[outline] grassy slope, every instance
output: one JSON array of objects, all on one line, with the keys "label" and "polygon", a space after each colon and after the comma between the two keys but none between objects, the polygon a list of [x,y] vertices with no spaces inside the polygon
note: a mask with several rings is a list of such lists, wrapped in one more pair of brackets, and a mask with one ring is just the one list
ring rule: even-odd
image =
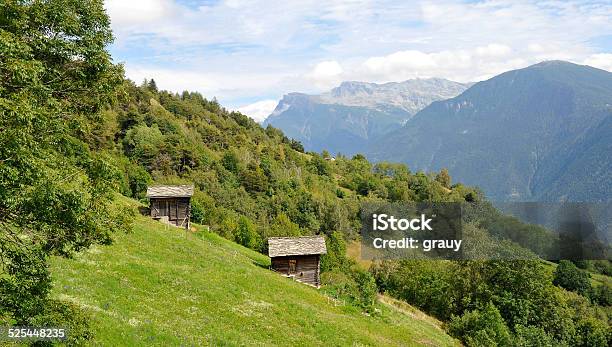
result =
[{"label": "grassy slope", "polygon": [[53,258],[52,271],[55,283],[54,296],[76,303],[91,313],[96,342],[101,345],[234,345],[239,344],[260,345],[274,343],[281,345],[454,345],[458,343],[443,332],[432,318],[397,308],[388,302],[380,303],[381,315],[369,317],[349,306],[336,306],[316,289],[289,280],[267,270],[269,258],[209,233],[195,234],[172,228],[166,228],[161,224],[140,216],[135,219],[134,233],[116,236],[113,246],[94,247],[72,259]]}]

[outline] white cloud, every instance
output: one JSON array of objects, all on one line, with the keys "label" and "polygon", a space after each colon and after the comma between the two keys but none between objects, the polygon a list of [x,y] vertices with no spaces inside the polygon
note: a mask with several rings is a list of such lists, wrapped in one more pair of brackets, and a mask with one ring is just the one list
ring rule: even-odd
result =
[{"label": "white cloud", "polygon": [[486,46],[477,47],[475,52],[477,56],[486,57],[503,57],[507,56],[511,53],[512,49],[506,45],[498,44],[490,44]]},{"label": "white cloud", "polygon": [[403,80],[416,77],[443,77],[460,81],[481,80],[510,69],[523,67],[543,60],[561,59],[585,63],[612,70],[608,55],[612,53],[612,46],[595,46],[593,39],[612,34],[612,9],[605,2],[561,1],[498,0],[467,2],[456,0],[429,1],[369,0],[334,0],[321,7],[320,1],[225,0],[198,6],[189,6],[177,0],[105,0],[117,40],[112,50],[117,61],[126,61],[127,75],[137,80],[154,77],[160,87],[173,90],[196,89],[209,96],[217,96],[224,105],[244,105],[244,100],[265,99],[292,91],[315,92],[331,88],[343,80],[358,80],[379,82]]},{"label": "white cloud", "polygon": [[208,74],[199,73],[192,71],[184,71],[173,69],[167,69],[152,67],[143,67],[128,65],[126,69],[126,73],[128,77],[137,83],[142,82],[145,78],[149,79],[153,78],[159,88],[176,92],[181,92],[185,90],[190,90],[199,91],[205,94],[213,93],[219,89],[218,84],[212,76]]},{"label": "white cloud", "polygon": [[490,44],[472,49],[446,50],[428,53],[415,50],[400,51],[385,56],[373,57],[366,60],[361,66],[356,69],[356,74],[364,79],[380,82],[395,81],[416,78],[441,77],[464,82],[484,79],[496,74],[511,69],[526,66],[528,62],[511,54],[512,48],[501,44]]},{"label": "white cloud", "polygon": [[397,73],[401,74],[401,70],[415,71],[419,70],[434,69],[437,65],[437,64],[433,55],[414,50],[409,50],[407,51],[401,51],[385,56],[369,58],[363,65],[367,71],[373,74],[382,74],[384,75]]},{"label": "white cloud", "polygon": [[323,89],[327,89],[332,87],[336,85],[342,81],[342,75],[344,71],[341,65],[336,61],[324,61],[317,64],[313,69],[306,77],[313,82],[316,87]]},{"label": "white cloud", "polygon": [[238,111],[250,117],[256,121],[260,123],[264,121],[272,112],[275,108],[278,102],[277,100],[263,100],[248,105],[237,108],[237,112]]},{"label": "white cloud", "polygon": [[168,17],[174,16],[179,11],[179,7],[171,0],[106,0],[104,6],[112,21],[113,28],[119,30],[123,28],[127,28],[139,25],[149,25]]},{"label": "white cloud", "polygon": [[[141,66],[128,64],[126,67],[126,76],[138,83],[142,82],[145,78],[149,79],[153,78],[156,82],[158,88],[180,93],[185,90],[201,92],[206,98],[212,99],[214,96],[221,102],[223,106],[229,107],[238,106],[233,100],[238,100],[246,95],[254,95],[254,90],[271,90],[279,85],[283,85],[283,80],[288,78],[282,75],[274,75],[256,72],[246,73],[235,72],[233,73],[220,73],[191,69],[161,68],[153,66]],[[275,95],[283,94],[281,92]]]},{"label": "white cloud", "polygon": [[612,54],[608,53],[600,53],[598,54],[594,54],[588,57],[584,62],[584,64],[588,65],[602,69],[607,70],[612,72]]}]

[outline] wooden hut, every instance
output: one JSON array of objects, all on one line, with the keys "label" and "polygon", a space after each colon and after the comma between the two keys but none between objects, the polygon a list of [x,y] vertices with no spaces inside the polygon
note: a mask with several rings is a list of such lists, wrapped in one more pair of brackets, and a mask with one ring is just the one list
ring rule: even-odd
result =
[{"label": "wooden hut", "polygon": [[191,213],[190,200],[194,191],[194,187],[190,185],[161,185],[157,186],[148,187],[146,196],[150,199],[150,215],[153,218],[178,227],[190,228],[190,211]]},{"label": "wooden hut", "polygon": [[324,237],[320,236],[308,236],[306,237],[276,237],[268,239],[269,253],[271,260],[271,269],[298,281],[318,287],[320,286],[320,258],[321,254],[326,254],[326,246]]}]

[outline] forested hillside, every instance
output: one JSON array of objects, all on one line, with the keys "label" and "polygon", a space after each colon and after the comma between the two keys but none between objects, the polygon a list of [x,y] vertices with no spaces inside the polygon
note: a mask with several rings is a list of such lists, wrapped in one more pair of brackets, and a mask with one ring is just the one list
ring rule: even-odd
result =
[{"label": "forested hillside", "polygon": [[[117,201],[117,193],[145,202],[146,186],[155,183],[194,183],[193,221],[208,225],[213,233],[265,254],[268,236],[326,235],[328,253],[322,261],[323,294],[344,301],[364,315],[377,315],[375,297],[380,290],[413,304],[444,321],[449,332],[469,345],[531,345],[540,340],[546,345],[606,346],[610,340],[610,288],[606,283],[589,283],[587,273],[566,263],[552,277],[536,254],[546,256],[547,249],[524,249],[532,244],[539,245],[555,239],[547,230],[501,216],[476,189],[453,183],[446,169],[435,173],[411,172],[405,164],[369,163],[363,155],[331,159],[328,153],[304,153],[303,146],[272,127],[264,128],[240,113],[227,111],[215,100],[194,92],[173,93],[159,90],[153,80],[133,82],[125,79],[120,65],[115,65],[106,49],[113,37],[101,1],[8,2],[0,5],[0,125],[0,297],[0,325],[65,326],[72,330],[72,343],[92,339],[89,316],[92,307],[49,295],[53,284],[48,264],[51,255],[70,257],[96,243],[109,244],[115,239],[126,241],[138,211]],[[358,238],[360,208],[367,201],[389,202],[440,201],[460,202],[473,211],[465,229],[480,241],[478,245],[531,255],[523,261],[479,261],[383,262],[365,270],[346,256],[345,241]],[[603,261],[599,272],[609,271],[609,261]],[[593,262],[578,265],[594,268]]]},{"label": "forested hillside", "polygon": [[157,90],[153,80],[138,86],[128,80],[123,84],[124,101],[103,112],[105,118],[93,127],[91,135],[86,139],[98,152],[106,153],[123,172],[119,182],[121,194],[141,199],[149,183],[193,183],[196,187],[193,203],[193,217],[196,222],[209,225],[226,237],[258,250],[265,251],[267,237],[274,236],[340,232],[349,237],[355,237],[359,227],[359,213],[360,203],[367,200],[412,201],[432,201],[437,200],[464,201],[466,196],[477,199],[477,192],[461,185],[453,186],[422,173],[411,173],[405,165],[385,163],[373,165],[362,156],[330,158],[328,154],[304,153],[300,143],[290,140],[278,130],[270,126],[264,129],[249,118],[239,113],[226,111],[215,101],[207,100],[197,93],[185,92],[179,95]]}]

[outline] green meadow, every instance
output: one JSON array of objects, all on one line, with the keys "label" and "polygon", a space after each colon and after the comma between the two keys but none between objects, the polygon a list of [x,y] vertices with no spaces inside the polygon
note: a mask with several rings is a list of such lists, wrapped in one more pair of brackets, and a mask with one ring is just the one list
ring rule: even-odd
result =
[{"label": "green meadow", "polygon": [[270,258],[205,231],[191,232],[167,226],[139,215],[135,220],[133,233],[114,235],[114,243],[109,246],[95,246],[71,259],[53,258],[52,272],[55,285],[54,297],[77,304],[92,316],[91,325],[94,331],[93,344],[106,346],[127,345],[167,346],[172,345],[389,345],[415,346],[422,345],[449,346],[460,344],[444,332],[437,321],[406,304],[399,305],[395,300],[384,298],[378,300],[376,314],[367,315],[358,309],[327,297],[319,290],[290,280],[268,270]]}]

